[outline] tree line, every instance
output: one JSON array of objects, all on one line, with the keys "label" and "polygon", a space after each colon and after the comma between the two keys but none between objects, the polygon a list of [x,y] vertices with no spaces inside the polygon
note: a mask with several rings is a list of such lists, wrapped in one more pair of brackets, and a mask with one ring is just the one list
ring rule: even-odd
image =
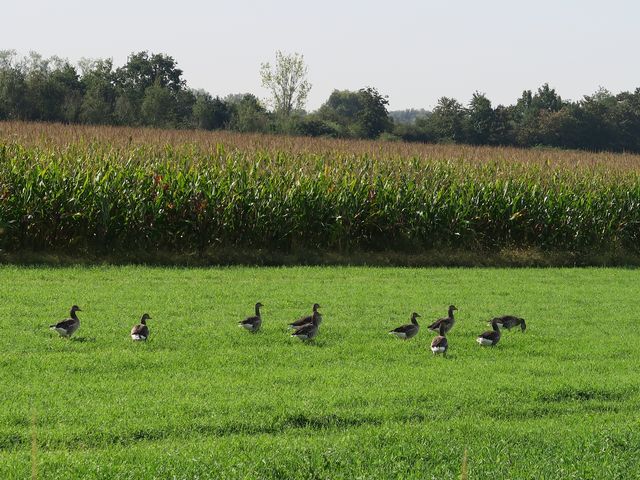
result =
[{"label": "tree line", "polygon": [[306,112],[303,107],[311,85],[306,79],[307,71],[302,55],[287,55],[277,52],[275,65],[263,64],[260,70],[263,85],[272,93],[271,102],[266,104],[251,93],[229,95],[221,98],[204,91],[189,88],[177,63],[171,56],[143,51],[131,54],[124,65],[116,68],[111,59],[83,59],[76,65],[58,57],[45,58],[35,52],[19,58],[14,51],[1,51],[0,56],[0,120],[18,120],[173,128],[226,129],[242,132],[257,132],[344,138],[359,138],[484,145],[545,146],[580,149],[640,152],[640,90],[615,94],[603,89],[576,101],[565,100],[546,83],[535,91],[525,90],[515,104],[494,106],[484,93],[476,92],[466,105],[453,98],[441,97],[433,110],[388,111],[388,98],[371,86],[356,90],[334,90],[324,104],[315,112]]}]

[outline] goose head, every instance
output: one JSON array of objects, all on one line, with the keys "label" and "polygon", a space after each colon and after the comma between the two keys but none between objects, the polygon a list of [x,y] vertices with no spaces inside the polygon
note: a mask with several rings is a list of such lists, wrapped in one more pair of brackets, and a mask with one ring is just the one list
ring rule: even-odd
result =
[{"label": "goose head", "polygon": [[315,303],[314,302],[313,308],[313,312],[315,312],[320,308],[322,307],[319,304]]},{"label": "goose head", "polygon": [[143,324],[146,324],[146,320],[151,319],[153,318],[151,317],[150,317],[148,313],[144,313],[141,318],[141,321],[139,321]]},{"label": "goose head", "polygon": [[422,317],[418,314],[419,313],[413,312],[411,316],[411,319],[412,323],[417,324],[417,318],[418,318]]}]

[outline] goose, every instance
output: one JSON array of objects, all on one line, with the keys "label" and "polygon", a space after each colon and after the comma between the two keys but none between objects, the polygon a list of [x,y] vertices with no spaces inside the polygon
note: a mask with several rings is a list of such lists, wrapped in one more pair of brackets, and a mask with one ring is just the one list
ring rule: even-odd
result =
[{"label": "goose", "polygon": [[48,327],[58,332],[60,336],[68,338],[72,336],[78,329],[80,325],[80,321],[76,314],[79,311],[83,311],[76,305],[72,305],[70,312],[70,318],[68,318],[55,324]]},{"label": "goose", "polygon": [[420,317],[419,313],[413,312],[411,316],[411,323],[403,325],[392,330],[388,333],[402,339],[409,339],[415,336],[419,331],[419,325],[416,319]]},{"label": "goose", "polygon": [[311,322],[297,327],[294,327],[295,331],[291,335],[292,337],[296,337],[302,340],[308,340],[312,339],[316,336],[318,332],[318,328],[321,316],[316,310],[312,316]]},{"label": "goose", "polygon": [[493,330],[484,332],[478,336],[476,340],[480,345],[485,346],[495,346],[499,342],[501,335],[498,324],[495,319],[491,322]]},{"label": "goose", "polygon": [[445,324],[441,322],[440,326],[439,335],[435,337],[432,341],[431,345],[431,349],[434,354],[442,353],[445,357],[448,347],[448,341],[444,334],[446,334],[445,329]]},{"label": "goose", "polygon": [[132,340],[137,341],[147,341],[149,334],[149,330],[145,320],[152,319],[146,312],[141,316],[140,324],[134,326],[131,330],[131,336]]},{"label": "goose", "polygon": [[453,326],[455,322],[454,316],[453,312],[459,310],[453,305],[448,306],[448,316],[443,318],[439,319],[430,325],[429,325],[428,329],[435,332],[440,332],[440,325],[444,324],[445,328],[444,330],[445,334],[449,332]]},{"label": "goose", "polygon": [[318,327],[322,321],[322,315],[317,310],[322,307],[318,304],[316,302],[313,306],[313,311],[312,315],[303,317],[287,325],[289,329],[295,329],[300,327],[304,325],[312,323],[314,317],[317,317],[317,321]]},{"label": "goose", "polygon": [[264,306],[259,302],[255,304],[255,315],[246,318],[245,320],[238,322],[238,326],[246,329],[252,332],[256,332],[260,329],[262,321],[260,311],[259,309]]},{"label": "goose", "polygon": [[500,328],[505,328],[509,330],[514,327],[520,326],[522,332],[526,332],[526,324],[524,319],[510,315],[505,316],[492,318],[494,319],[491,320],[496,322]]}]

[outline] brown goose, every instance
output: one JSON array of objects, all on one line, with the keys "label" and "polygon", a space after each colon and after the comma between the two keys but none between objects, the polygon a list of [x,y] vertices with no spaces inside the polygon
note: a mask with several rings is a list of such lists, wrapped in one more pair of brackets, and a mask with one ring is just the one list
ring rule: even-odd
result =
[{"label": "brown goose", "polygon": [[438,319],[437,321],[429,325],[428,329],[435,332],[440,332],[440,325],[443,324],[445,325],[445,331],[444,329],[445,334],[449,332],[453,326],[455,322],[454,316],[453,312],[459,310],[453,305],[448,306],[448,317]]},{"label": "brown goose", "polygon": [[520,326],[522,332],[526,332],[526,324],[524,319],[510,315],[505,316],[492,318],[494,319],[491,320],[496,322],[500,328],[505,328],[509,330],[514,327]]},{"label": "brown goose", "polygon": [[302,340],[308,340],[312,339],[316,336],[318,332],[318,328],[321,316],[316,310],[312,316],[311,322],[297,327],[294,327],[295,331],[291,335],[292,337],[296,337]]},{"label": "brown goose", "polygon": [[76,314],[79,311],[83,311],[76,305],[72,305],[70,312],[70,318],[68,318],[55,324],[48,327],[58,332],[60,336],[68,338],[72,336],[78,329],[80,325],[80,321]]},{"label": "brown goose", "polygon": [[434,354],[442,353],[445,357],[448,347],[448,341],[444,334],[446,334],[445,329],[445,324],[441,322],[439,336],[436,336],[433,340],[431,344],[431,349]]},{"label": "brown goose", "polygon": [[255,304],[255,315],[248,317],[244,320],[238,323],[239,327],[245,328],[251,332],[256,332],[260,329],[262,321],[260,312],[260,308],[264,306],[259,302]]},{"label": "brown goose", "polygon": [[493,330],[484,332],[478,336],[476,340],[480,345],[485,346],[495,346],[499,342],[501,335],[498,324],[494,319],[491,323]]},{"label": "brown goose", "polygon": [[419,313],[413,312],[411,318],[411,323],[403,325],[392,330],[388,333],[402,339],[408,339],[412,338],[418,334],[419,330],[419,325],[416,319],[420,317]]},{"label": "brown goose", "polygon": [[304,325],[311,323],[316,316],[318,327],[322,321],[322,315],[318,311],[319,308],[321,308],[319,304],[315,303],[313,306],[313,311],[312,315],[303,317],[287,325],[291,329],[295,329],[300,327]]},{"label": "brown goose", "polygon": [[131,336],[132,340],[137,341],[147,341],[149,334],[149,330],[145,320],[152,319],[146,312],[141,316],[140,324],[134,326],[131,330]]}]

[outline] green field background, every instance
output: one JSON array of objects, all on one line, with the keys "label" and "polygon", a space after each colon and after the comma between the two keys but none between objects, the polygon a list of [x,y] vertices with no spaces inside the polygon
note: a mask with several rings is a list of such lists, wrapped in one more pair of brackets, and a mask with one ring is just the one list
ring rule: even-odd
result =
[{"label": "green field background", "polygon": [[[527,478],[624,479],[640,477],[640,393],[638,383],[640,348],[638,307],[640,272],[630,269],[528,269],[246,268],[181,269],[134,267],[56,268],[0,267],[0,479],[46,478],[119,479],[353,478],[459,478],[466,450],[468,478]],[[516,314],[527,319],[528,332],[507,331],[496,348],[480,348],[474,341],[492,315]],[[459,308],[456,324],[449,335],[450,357],[434,357],[428,349],[433,334],[423,326],[444,315],[450,302]],[[321,304],[324,320],[315,343],[305,344],[288,336],[285,324],[308,312],[315,301]],[[65,317],[71,304],[81,305],[81,328],[70,342],[46,327]],[[407,321],[412,311],[420,312],[423,328],[414,340],[403,342],[388,335],[387,331]],[[255,336],[238,328],[237,322],[250,314],[256,301],[263,302],[263,330]],[[133,344],[127,333],[143,312],[151,313],[149,342]]]}]

